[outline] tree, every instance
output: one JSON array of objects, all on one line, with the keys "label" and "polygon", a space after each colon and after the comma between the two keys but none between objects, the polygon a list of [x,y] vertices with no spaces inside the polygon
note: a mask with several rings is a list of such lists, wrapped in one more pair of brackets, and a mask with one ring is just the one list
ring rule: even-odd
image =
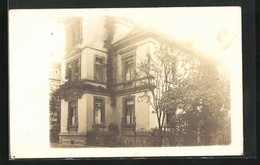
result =
[{"label": "tree", "polygon": [[[174,119],[177,124],[175,127],[176,135],[183,136],[179,138],[182,144],[191,145],[206,144],[204,145],[213,144],[225,144],[230,143],[230,118],[228,114],[230,109],[230,94],[228,72],[224,71],[219,64],[208,58],[198,58],[197,61],[192,58],[192,63],[188,57],[189,60],[184,60],[185,65],[189,65],[189,68],[185,71],[186,75],[176,80],[176,84],[168,93],[167,97],[172,100],[170,104],[176,105],[176,99],[179,100],[177,107],[182,112],[174,115]],[[185,143],[183,141],[183,137],[188,137]]]},{"label": "tree", "polygon": [[153,113],[155,113],[157,117],[158,126],[160,138],[160,141],[158,145],[162,146],[162,132],[165,122],[165,117],[168,111],[173,111],[177,109],[170,104],[170,100],[165,97],[171,87],[174,83],[175,76],[177,63],[177,59],[178,53],[169,46],[165,44],[160,44],[154,52],[147,51],[146,55],[146,59],[142,60],[137,66],[137,70],[136,75],[137,78],[141,78],[145,77],[147,78],[146,82],[145,82],[149,89],[145,92],[143,94],[140,98],[145,101],[151,105],[153,109]]},{"label": "tree", "polygon": [[167,114],[172,114],[172,121],[171,125],[173,129],[175,140],[175,144],[184,145],[213,144],[221,144],[230,142],[230,118],[228,114],[230,109],[230,101],[229,80],[227,72],[221,71],[221,66],[212,59],[200,56],[184,54],[164,44],[160,44],[154,52],[148,51],[146,55],[146,59],[141,62],[137,66],[137,77],[148,77],[146,82],[149,86],[149,90],[147,92],[143,92],[141,99],[145,100],[150,104],[153,109],[153,113],[157,115],[158,129],[160,138],[159,145],[162,145],[162,139],[165,134],[163,131],[165,124],[165,119]]},{"label": "tree", "polygon": [[50,138],[51,142],[58,142],[59,138],[58,135],[60,132],[60,122],[61,116],[60,99],[60,90],[59,88],[55,90],[53,90],[51,91],[50,96],[49,108],[50,116],[49,121],[50,119]]}]

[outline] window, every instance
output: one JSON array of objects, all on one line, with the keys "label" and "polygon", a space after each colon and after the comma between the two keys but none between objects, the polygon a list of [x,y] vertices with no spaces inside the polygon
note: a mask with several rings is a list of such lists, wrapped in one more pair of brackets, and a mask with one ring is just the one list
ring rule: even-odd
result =
[{"label": "window", "polygon": [[173,113],[167,113],[166,115],[166,119],[167,125],[172,125],[173,123]]},{"label": "window", "polygon": [[71,62],[70,61],[67,65],[67,72],[66,77],[69,81],[74,80],[72,81],[79,80],[80,80],[80,62],[78,58],[77,60],[75,60]]},{"label": "window", "polygon": [[129,125],[134,124],[135,124],[135,115],[134,102],[134,98],[130,98],[132,99],[125,99],[124,106],[124,113],[125,111],[124,116],[125,124]]},{"label": "window", "polygon": [[128,57],[124,59],[124,79],[125,81],[129,81],[133,79],[133,56],[129,56],[131,57]]},{"label": "window", "polygon": [[68,117],[68,126],[77,126],[78,124],[78,119],[77,112],[78,114],[77,109],[77,102],[78,101],[74,100],[69,102]]},{"label": "window", "polygon": [[99,98],[95,97],[94,100],[94,124],[96,125],[100,125],[105,124],[105,111],[104,104],[104,100],[103,98]]},{"label": "window", "polygon": [[99,57],[96,57],[95,62],[95,80],[98,82],[104,82],[105,77],[104,70],[104,59]]}]

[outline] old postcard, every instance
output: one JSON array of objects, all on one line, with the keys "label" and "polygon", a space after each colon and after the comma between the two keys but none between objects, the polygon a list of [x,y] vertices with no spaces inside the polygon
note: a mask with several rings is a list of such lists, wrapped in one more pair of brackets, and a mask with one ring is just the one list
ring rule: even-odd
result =
[{"label": "old postcard", "polygon": [[242,55],[241,22],[241,7],[198,7],[180,8],[170,7],[168,8],[129,8],[107,9],[58,9],[38,10],[9,10],[9,17],[10,121],[10,158],[53,158],[76,157],[147,157],[170,156],[218,156],[243,155]]}]

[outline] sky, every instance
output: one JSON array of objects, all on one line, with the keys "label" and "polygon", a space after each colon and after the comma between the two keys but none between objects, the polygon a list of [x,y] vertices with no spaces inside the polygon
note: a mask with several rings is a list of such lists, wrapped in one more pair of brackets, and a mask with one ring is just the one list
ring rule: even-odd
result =
[{"label": "sky", "polygon": [[[16,10],[11,11],[10,15],[10,19],[13,19],[19,32],[23,31],[19,37],[27,40],[21,44],[28,44],[33,41],[32,46],[36,41],[42,46],[46,46],[43,53],[48,54],[53,61],[60,61],[62,56],[64,55],[64,35],[65,35],[61,19],[67,16],[77,16],[81,15],[98,16],[110,15],[127,17],[139,23],[145,27],[151,27],[176,39],[183,42],[188,42],[196,49],[214,57],[221,56],[222,54],[221,43],[217,41],[217,33],[222,29],[227,29],[227,35],[226,39],[228,40],[236,35],[241,38],[241,14],[240,7],[182,7],[178,8],[154,8],[114,9],[66,9]],[[232,58],[239,58],[238,56]]]}]

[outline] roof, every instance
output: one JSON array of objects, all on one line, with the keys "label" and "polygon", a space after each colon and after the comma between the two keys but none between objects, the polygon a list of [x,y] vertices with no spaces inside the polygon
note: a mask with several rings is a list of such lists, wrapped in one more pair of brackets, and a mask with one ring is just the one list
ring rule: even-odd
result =
[{"label": "roof", "polygon": [[152,38],[160,42],[164,42],[168,44],[172,45],[180,49],[185,52],[192,54],[196,54],[200,56],[207,56],[207,55],[191,47],[186,43],[181,42],[175,39],[157,31],[151,28],[145,28],[147,29],[140,30],[134,33],[132,32],[130,33],[120,40],[112,44],[114,45],[116,49],[120,49],[137,42],[143,40],[147,38]]}]

